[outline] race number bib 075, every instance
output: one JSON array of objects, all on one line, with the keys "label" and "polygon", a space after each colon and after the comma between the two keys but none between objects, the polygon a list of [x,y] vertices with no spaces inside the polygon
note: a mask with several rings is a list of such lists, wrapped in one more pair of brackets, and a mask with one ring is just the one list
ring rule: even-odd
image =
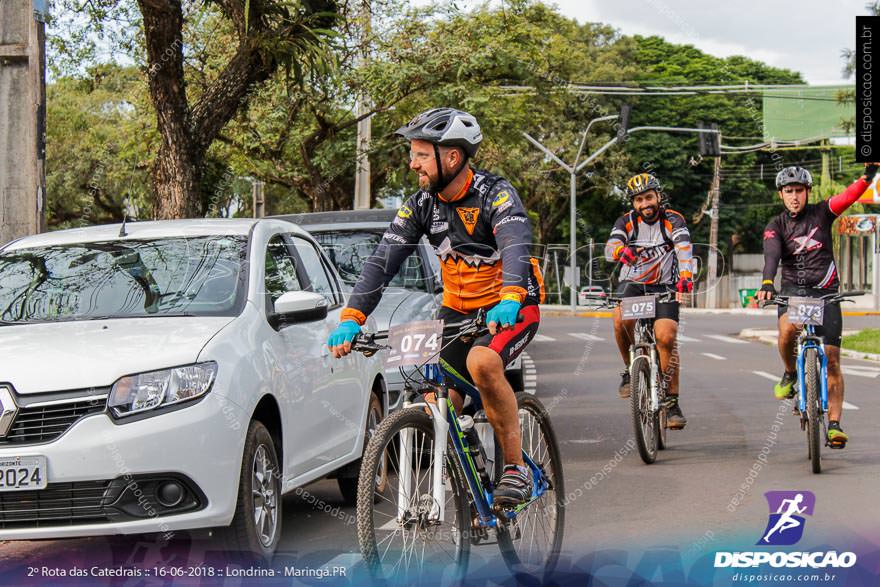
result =
[{"label": "race number bib 075", "polygon": [[824,308],[823,300],[809,297],[790,297],[788,302],[789,306],[788,316],[791,323],[800,324],[808,324],[818,326],[822,326],[823,322]]},{"label": "race number bib 075", "polygon": [[411,322],[389,328],[388,345],[391,347],[386,356],[385,367],[392,367],[409,366],[427,364],[434,364],[439,362],[439,352],[442,348],[443,320],[428,320]]},{"label": "race number bib 075", "polygon": [[656,296],[648,295],[649,296],[629,297],[622,300],[621,305],[622,319],[626,320],[641,319],[647,319],[654,318],[656,313]]}]

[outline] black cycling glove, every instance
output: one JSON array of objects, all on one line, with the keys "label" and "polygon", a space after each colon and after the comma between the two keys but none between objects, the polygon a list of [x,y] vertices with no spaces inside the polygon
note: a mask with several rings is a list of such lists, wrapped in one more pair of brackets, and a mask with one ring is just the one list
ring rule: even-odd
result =
[{"label": "black cycling glove", "polygon": [[762,291],[770,292],[771,293],[773,297],[775,297],[777,293],[773,283],[771,282],[769,283],[764,283],[760,289]]},{"label": "black cycling glove", "polygon": [[875,163],[871,163],[866,165],[864,174],[863,174],[868,183],[871,183],[878,169],[878,165]]}]

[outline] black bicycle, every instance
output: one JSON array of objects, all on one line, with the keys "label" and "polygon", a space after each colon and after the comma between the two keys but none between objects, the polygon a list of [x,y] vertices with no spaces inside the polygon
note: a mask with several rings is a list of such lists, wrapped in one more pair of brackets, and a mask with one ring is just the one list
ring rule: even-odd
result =
[{"label": "black bicycle", "polygon": [[[427,364],[431,358],[418,368],[424,380],[407,382],[405,406],[385,419],[367,445],[360,475],[356,517],[360,547],[372,575],[377,578],[393,577],[402,582],[451,574],[450,581],[462,581],[467,570],[470,545],[498,542],[504,560],[512,571],[535,575],[550,573],[556,565],[563,537],[565,508],[562,464],[556,436],[545,408],[537,398],[523,392],[516,393],[521,430],[523,460],[533,473],[532,498],[516,508],[502,508],[493,503],[494,482],[502,473],[503,461],[500,449],[484,411],[480,409],[477,388],[442,360],[437,364]],[[487,332],[482,311],[475,319],[445,326],[443,342],[479,337]],[[351,348],[369,355],[390,347],[377,343],[388,335],[377,334],[357,336]],[[450,400],[447,384],[470,395],[476,401],[459,416]],[[382,484],[376,483],[380,469],[386,473]]]}]

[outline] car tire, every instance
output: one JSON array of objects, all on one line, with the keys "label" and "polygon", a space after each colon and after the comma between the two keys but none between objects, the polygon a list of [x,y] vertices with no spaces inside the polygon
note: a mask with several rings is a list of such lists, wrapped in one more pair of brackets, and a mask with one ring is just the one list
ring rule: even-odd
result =
[{"label": "car tire", "polygon": [[[375,393],[371,393],[365,429],[364,452],[370,440],[375,434],[384,417],[381,401]],[[357,503],[358,484],[359,476],[354,477],[340,477],[336,479],[345,504],[354,507]],[[380,469],[382,478],[377,481],[377,485],[384,489],[387,478],[387,461]],[[361,467],[357,466],[358,475]]]},{"label": "car tire", "polygon": [[250,422],[244,445],[236,509],[232,522],[221,534],[224,546],[231,554],[240,556],[244,559],[270,561],[280,540],[282,516],[282,492],[281,471],[274,442],[268,430],[261,422],[255,420]]}]

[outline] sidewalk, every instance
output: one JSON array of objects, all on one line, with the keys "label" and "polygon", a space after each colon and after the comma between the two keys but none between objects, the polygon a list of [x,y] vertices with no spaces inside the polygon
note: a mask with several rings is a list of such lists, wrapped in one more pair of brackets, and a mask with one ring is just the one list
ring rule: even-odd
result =
[{"label": "sidewalk", "polygon": [[[777,330],[747,329],[742,330],[739,334],[740,338],[755,340],[776,346],[777,342]],[[846,357],[866,360],[880,362],[880,354],[876,354],[868,353],[841,348],[841,355]],[[842,334],[845,336],[855,334],[859,330],[844,330]]]},{"label": "sidewalk", "polygon": [[[681,314],[706,315],[721,314],[767,316],[776,315],[776,308],[774,306],[769,308],[729,308],[717,309],[695,308],[681,308]],[[599,317],[608,318],[612,316],[611,309],[586,306],[579,306],[573,315],[579,317]],[[542,314],[548,316],[572,316],[570,305],[542,304],[540,308]],[[854,309],[842,311],[844,316],[880,316],[880,311]]]}]

